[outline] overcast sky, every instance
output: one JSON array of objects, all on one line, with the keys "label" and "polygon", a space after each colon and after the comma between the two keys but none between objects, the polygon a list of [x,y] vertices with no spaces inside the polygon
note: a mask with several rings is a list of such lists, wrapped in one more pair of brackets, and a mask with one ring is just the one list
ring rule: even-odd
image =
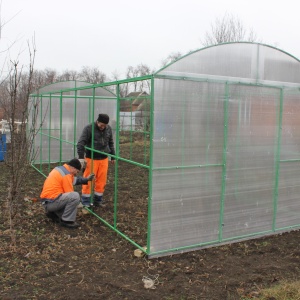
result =
[{"label": "overcast sky", "polygon": [[[252,28],[262,42],[279,48],[300,59],[300,32],[299,0],[288,0],[284,1],[274,0],[186,0],[182,1],[176,0],[79,0],[2,0],[1,9],[1,23],[4,24],[1,34],[0,47],[2,51],[16,40],[10,52],[11,58],[15,58],[18,51],[24,51],[19,60],[24,64],[28,63],[27,41],[35,37],[37,51],[35,65],[36,69],[50,68],[60,72],[67,70],[73,70],[80,71],[83,66],[96,67],[109,76],[114,72],[118,72],[122,79],[128,66],[136,66],[141,63],[148,65],[152,69],[160,69],[162,60],[172,53],[177,52],[184,54],[202,47],[201,41],[214,23],[217,18],[221,18],[227,13],[235,16],[242,20],[244,27],[248,29]],[[3,63],[5,57],[2,52],[0,59]]]}]

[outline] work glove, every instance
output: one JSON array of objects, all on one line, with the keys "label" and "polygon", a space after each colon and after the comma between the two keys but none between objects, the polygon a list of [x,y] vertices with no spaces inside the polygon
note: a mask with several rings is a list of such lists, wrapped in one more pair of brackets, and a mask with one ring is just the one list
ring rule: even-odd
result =
[{"label": "work glove", "polygon": [[85,159],[79,159],[79,160],[81,164],[81,169],[85,169],[86,165],[86,163]]},{"label": "work glove", "polygon": [[90,174],[87,178],[88,181],[92,181],[94,179],[95,175],[96,174],[91,173],[93,174]]}]

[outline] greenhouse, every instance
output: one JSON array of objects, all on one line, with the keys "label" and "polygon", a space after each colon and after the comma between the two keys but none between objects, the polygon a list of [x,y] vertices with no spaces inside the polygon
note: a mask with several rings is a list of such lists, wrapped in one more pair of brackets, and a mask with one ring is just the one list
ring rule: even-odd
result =
[{"label": "greenhouse", "polygon": [[[77,156],[76,144],[83,127],[94,120],[101,111],[110,115],[116,145],[115,166],[110,168],[111,175],[106,192],[111,201],[112,207],[100,215],[91,211],[97,218],[151,257],[173,254],[274,234],[300,228],[300,204],[298,197],[300,190],[300,61],[288,53],[268,45],[242,42],[216,45],[192,52],[151,75],[142,77],[94,85],[75,81],[58,83],[42,88],[32,95],[32,102],[39,108],[38,117],[40,125],[35,143],[37,154],[33,167],[46,176],[52,164],[60,163]],[[124,114],[131,117],[131,122],[126,121],[126,130],[120,123]],[[124,91],[138,91],[133,97]]]}]

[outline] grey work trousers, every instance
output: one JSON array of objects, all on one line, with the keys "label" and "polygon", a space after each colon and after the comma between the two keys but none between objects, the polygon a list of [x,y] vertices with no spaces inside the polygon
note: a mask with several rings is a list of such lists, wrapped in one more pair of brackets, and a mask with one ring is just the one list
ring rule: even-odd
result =
[{"label": "grey work trousers", "polygon": [[52,212],[56,213],[57,216],[64,221],[73,221],[73,223],[76,219],[77,211],[77,207],[80,202],[80,196],[78,192],[67,192],[69,193],[64,193],[55,200],[53,201],[46,201],[43,205],[47,214],[47,212]]}]

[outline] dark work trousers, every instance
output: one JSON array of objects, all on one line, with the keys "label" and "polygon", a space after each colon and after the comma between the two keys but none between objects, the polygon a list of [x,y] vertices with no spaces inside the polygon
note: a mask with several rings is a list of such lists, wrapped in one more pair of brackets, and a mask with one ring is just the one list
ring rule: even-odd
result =
[{"label": "dark work trousers", "polygon": [[78,192],[68,192],[70,193],[65,193],[63,194],[53,201],[43,201],[42,203],[45,209],[46,213],[50,212],[54,212],[58,217],[64,221],[70,221],[74,222],[76,219],[77,211],[77,207],[80,202],[80,196]]}]

